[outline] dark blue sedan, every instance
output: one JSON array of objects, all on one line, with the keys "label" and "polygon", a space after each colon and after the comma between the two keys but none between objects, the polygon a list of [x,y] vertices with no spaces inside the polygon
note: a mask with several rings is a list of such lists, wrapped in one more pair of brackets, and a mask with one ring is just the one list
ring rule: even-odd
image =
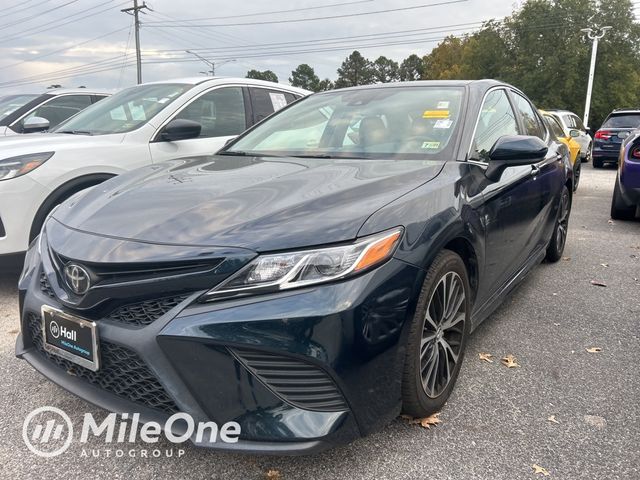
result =
[{"label": "dark blue sedan", "polygon": [[[215,156],[178,159],[125,174],[73,197],[56,209],[30,248],[20,283],[22,331],[17,341],[17,355],[54,382],[90,402],[116,412],[138,412],[143,420],[162,421],[176,412],[186,412],[196,419],[238,423],[242,430],[237,444],[191,438],[199,446],[258,452],[301,453],[316,451],[369,434],[403,412],[419,418],[440,410],[454,388],[469,335],[539,262],[560,260],[565,244],[573,191],[569,153],[548,130],[533,104],[515,87],[494,81],[401,83],[360,87],[316,94],[292,104],[240,136]],[[191,121],[183,128],[198,129]]]}]

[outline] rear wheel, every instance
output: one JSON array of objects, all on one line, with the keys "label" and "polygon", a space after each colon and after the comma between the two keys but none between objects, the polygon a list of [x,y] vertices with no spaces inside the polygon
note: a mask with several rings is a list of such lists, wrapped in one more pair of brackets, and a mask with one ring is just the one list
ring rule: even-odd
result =
[{"label": "rear wheel", "polygon": [[620,191],[619,182],[619,173],[616,178],[615,183],[612,199],[611,210],[610,214],[612,219],[623,220],[634,220],[636,211],[636,206],[632,205],[630,206],[624,202],[624,200]]},{"label": "rear wheel", "polygon": [[550,262],[556,262],[560,260],[562,256],[566,242],[571,205],[571,198],[567,186],[565,185],[561,194],[560,205],[558,215],[550,243],[547,248],[546,256],[546,260]]},{"label": "rear wheel", "polygon": [[586,152],[582,158],[581,159],[582,162],[587,163],[591,160],[591,144],[590,144]]},{"label": "rear wheel", "polygon": [[436,258],[429,269],[421,291],[416,310],[410,329],[406,354],[402,388],[403,411],[407,414],[417,417],[427,416],[441,409],[452,391],[461,366],[466,342],[470,327],[470,289],[466,267],[460,256],[450,250],[443,250]]},{"label": "rear wheel", "polygon": [[581,163],[579,159],[577,159],[576,162],[574,174],[574,181],[573,190],[574,192],[578,189],[579,181],[580,183],[581,169]]}]

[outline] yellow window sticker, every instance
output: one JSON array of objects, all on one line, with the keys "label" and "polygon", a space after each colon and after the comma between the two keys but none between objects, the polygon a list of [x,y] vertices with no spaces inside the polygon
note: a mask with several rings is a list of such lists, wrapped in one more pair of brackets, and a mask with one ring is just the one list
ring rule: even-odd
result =
[{"label": "yellow window sticker", "polygon": [[440,146],[440,142],[423,142],[421,149],[438,149]]},{"label": "yellow window sticker", "polygon": [[423,112],[423,118],[428,119],[445,119],[449,118],[449,111],[447,110],[428,110]]}]

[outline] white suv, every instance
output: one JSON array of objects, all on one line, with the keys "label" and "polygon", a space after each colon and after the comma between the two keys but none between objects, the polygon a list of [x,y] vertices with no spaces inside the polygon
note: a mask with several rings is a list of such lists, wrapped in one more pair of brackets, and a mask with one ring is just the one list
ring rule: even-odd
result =
[{"label": "white suv", "polygon": [[581,161],[586,162],[590,161],[591,155],[592,139],[582,121],[575,113],[563,110],[548,110],[546,111],[559,120],[565,132],[566,136],[570,136],[571,130],[575,130],[579,133],[573,139],[580,144],[580,155]]},{"label": "white suv", "polygon": [[0,138],[0,255],[24,252],[30,241],[38,235],[45,218],[54,207],[77,192],[128,170],[176,157],[213,154],[228,141],[258,121],[310,92],[293,87],[258,80],[202,77],[144,84],[123,90],[87,108],[61,124],[50,133]]}]

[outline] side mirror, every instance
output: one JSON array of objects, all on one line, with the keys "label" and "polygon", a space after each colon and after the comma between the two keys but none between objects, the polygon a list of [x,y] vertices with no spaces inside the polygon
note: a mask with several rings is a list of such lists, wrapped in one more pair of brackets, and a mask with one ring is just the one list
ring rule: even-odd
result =
[{"label": "side mirror", "polygon": [[580,131],[575,129],[571,129],[569,132],[570,137],[575,138],[579,137],[581,133]]},{"label": "side mirror", "polygon": [[45,131],[49,129],[50,123],[46,118],[34,116],[24,121],[22,129],[24,133],[29,133],[40,132]]},{"label": "side mirror", "polygon": [[518,136],[504,136],[499,138],[494,145],[489,153],[489,163],[485,174],[487,178],[493,181],[498,181],[506,168],[525,165],[532,165],[541,161],[545,158],[548,151],[546,143],[539,138],[534,136],[516,135]]},{"label": "side mirror", "polygon": [[160,139],[163,141],[168,141],[170,142],[175,141],[195,138],[199,137],[203,126],[199,123],[191,120],[183,119],[174,119],[166,125],[160,134]]}]

